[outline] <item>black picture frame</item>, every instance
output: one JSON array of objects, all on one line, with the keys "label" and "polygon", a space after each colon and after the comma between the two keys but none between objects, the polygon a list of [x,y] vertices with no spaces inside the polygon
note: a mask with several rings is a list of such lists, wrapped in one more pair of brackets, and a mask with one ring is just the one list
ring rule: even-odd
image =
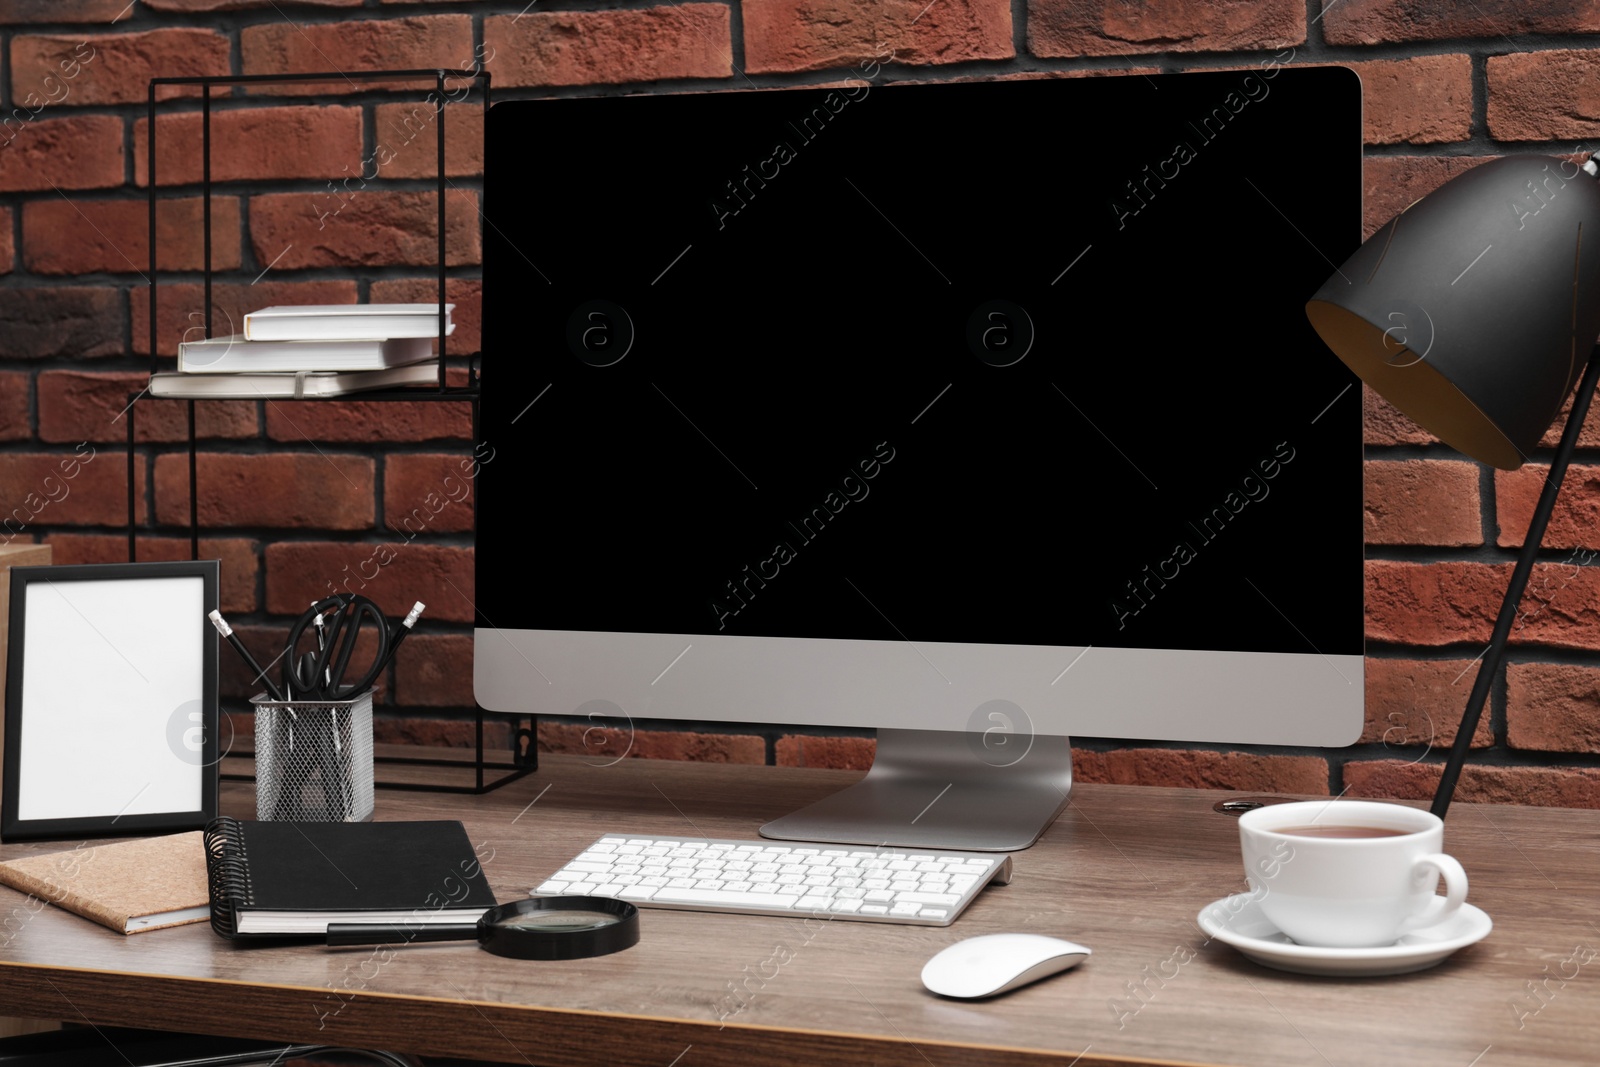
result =
[{"label": "black picture frame", "polygon": [[4,783],[0,796],[0,841],[179,832],[202,828],[218,814],[218,638],[206,615],[219,606],[220,561],[199,561],[20,567],[12,569],[5,709]]}]

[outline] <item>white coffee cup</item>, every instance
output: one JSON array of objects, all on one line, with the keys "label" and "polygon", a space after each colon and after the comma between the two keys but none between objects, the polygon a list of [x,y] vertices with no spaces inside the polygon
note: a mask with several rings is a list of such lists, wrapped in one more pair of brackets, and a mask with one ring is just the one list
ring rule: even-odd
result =
[{"label": "white coffee cup", "polygon": [[[1295,942],[1308,946],[1350,948],[1388,946],[1406,933],[1441,922],[1459,909],[1467,894],[1467,876],[1457,860],[1442,853],[1443,822],[1430,812],[1397,804],[1337,799],[1269,805],[1245,813],[1239,821],[1242,854],[1248,881],[1264,916]],[[1441,899],[1435,891],[1440,876],[1444,877],[1448,893]],[[1313,836],[1346,831],[1352,836]],[[1385,830],[1385,836],[1355,836]]]}]

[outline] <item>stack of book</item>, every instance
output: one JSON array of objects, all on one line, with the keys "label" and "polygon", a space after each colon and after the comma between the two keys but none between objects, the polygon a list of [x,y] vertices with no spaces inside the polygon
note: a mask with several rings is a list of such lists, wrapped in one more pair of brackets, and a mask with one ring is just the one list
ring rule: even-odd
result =
[{"label": "stack of book", "polygon": [[[242,334],[183,342],[179,344],[178,371],[152,374],[149,387],[151,396],[171,398],[291,398],[336,396],[368,390],[437,383],[438,364],[433,342],[439,331],[438,304],[276,305],[244,315]],[[445,304],[445,334],[454,332],[450,314],[455,305]]]}]

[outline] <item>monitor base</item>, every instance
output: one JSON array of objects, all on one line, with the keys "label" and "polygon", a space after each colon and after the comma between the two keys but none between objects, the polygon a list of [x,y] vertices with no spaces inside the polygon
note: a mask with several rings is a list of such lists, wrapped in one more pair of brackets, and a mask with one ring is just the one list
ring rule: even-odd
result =
[{"label": "monitor base", "polygon": [[961,732],[879,729],[875,762],[864,779],[836,794],[761,826],[761,836],[773,839],[970,851],[1012,851],[1030,847],[1067,805],[1072,781],[1070,742],[1065,736],[1034,736],[1024,755],[1005,763],[983,748],[983,738]]}]

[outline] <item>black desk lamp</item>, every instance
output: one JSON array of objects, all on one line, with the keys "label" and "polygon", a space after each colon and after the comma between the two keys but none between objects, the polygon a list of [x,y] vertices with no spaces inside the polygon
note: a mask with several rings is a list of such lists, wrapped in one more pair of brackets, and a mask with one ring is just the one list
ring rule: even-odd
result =
[{"label": "black desk lamp", "polygon": [[1600,373],[1600,152],[1580,166],[1568,160],[1539,156],[1508,157],[1484,163],[1409,206],[1369,239],[1328,280],[1306,306],[1312,325],[1336,354],[1381,396],[1445,443],[1481,462],[1509,471],[1521,466],[1554,420],[1580,372],[1582,379],[1431,807],[1443,818],[1454,791]]}]

